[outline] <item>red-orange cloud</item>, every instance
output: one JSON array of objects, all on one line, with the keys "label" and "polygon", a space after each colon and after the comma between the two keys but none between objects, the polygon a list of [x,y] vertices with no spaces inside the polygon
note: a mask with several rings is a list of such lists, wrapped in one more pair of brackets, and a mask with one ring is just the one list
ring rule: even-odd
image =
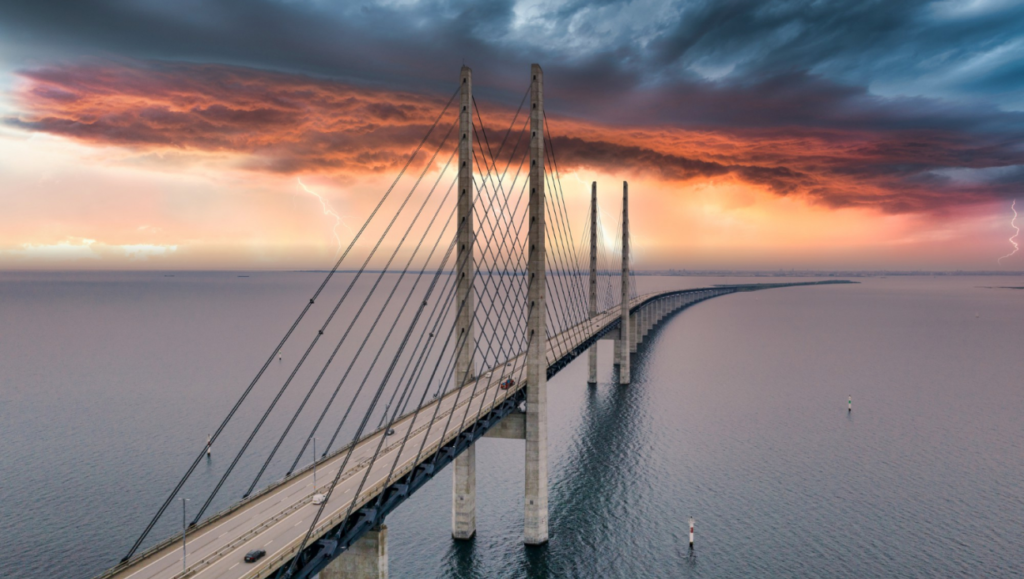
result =
[{"label": "red-orange cloud", "polygon": [[[95,64],[53,67],[21,72],[25,81],[17,96],[24,112],[7,124],[102,145],[116,145],[145,151],[174,149],[203,153],[233,153],[243,157],[242,167],[254,171],[344,173],[386,172],[396,170],[422,138],[449,97],[361,87],[306,76],[219,65],[148,63],[128,65]],[[994,137],[938,129],[897,131],[792,128],[688,130],[674,127],[618,127],[583,120],[551,118],[555,156],[562,170],[591,167],[624,174],[641,174],[671,183],[699,179],[734,179],[767,189],[779,195],[803,195],[830,206],[872,206],[891,213],[927,211],[983,201],[1013,193],[1023,179],[1017,170],[991,177],[984,170],[1024,164],[1024,153],[1013,144]],[[494,127],[508,127],[513,110],[483,103],[493,147],[505,136]],[[452,108],[431,139],[436,145],[454,120]],[[948,169],[976,171],[982,178],[957,180]]]}]

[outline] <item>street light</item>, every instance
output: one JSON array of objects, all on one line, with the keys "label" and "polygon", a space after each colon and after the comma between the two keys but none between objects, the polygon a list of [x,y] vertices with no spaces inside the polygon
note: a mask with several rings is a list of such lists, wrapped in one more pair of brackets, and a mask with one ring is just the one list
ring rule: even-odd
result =
[{"label": "street light", "polygon": [[314,491],[312,497],[312,505],[321,505],[326,499],[325,495],[318,493],[318,490],[316,480],[316,467],[317,457],[315,444],[316,442],[316,437],[312,438],[313,446],[313,481]]},{"label": "street light", "polygon": [[183,553],[183,572],[187,571],[187,564],[186,560],[187,552],[186,548],[187,530],[186,504],[189,499],[181,497],[182,505],[182,512],[183,516],[182,520],[183,524],[183,537],[182,541]]}]

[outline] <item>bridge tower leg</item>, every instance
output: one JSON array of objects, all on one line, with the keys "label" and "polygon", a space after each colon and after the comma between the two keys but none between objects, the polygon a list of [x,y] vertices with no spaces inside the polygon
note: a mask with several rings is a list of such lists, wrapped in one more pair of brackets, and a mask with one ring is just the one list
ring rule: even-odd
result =
[{"label": "bridge tower leg", "polygon": [[619,363],[619,383],[623,385],[629,384],[631,380],[630,369],[630,351],[635,349],[631,329],[631,318],[629,308],[629,255],[628,200],[628,183],[624,181],[623,186],[622,260],[621,281],[620,328],[619,340],[617,340]]},{"label": "bridge tower leg", "polygon": [[[457,269],[456,302],[459,306],[456,322],[456,334],[461,345],[457,359],[454,376],[456,388],[463,386],[474,377],[474,333],[473,324],[475,313],[473,287],[475,276],[473,210],[474,199],[473,178],[472,74],[470,68],[462,66],[460,77],[459,158],[457,220]],[[474,443],[456,458],[453,465],[452,508],[452,536],[456,539],[470,539],[475,535],[476,464]]]},{"label": "bridge tower leg", "polygon": [[348,549],[319,572],[320,579],[388,579],[387,528],[386,524],[374,528],[365,534]]},{"label": "bridge tower leg", "polygon": [[629,353],[636,353],[641,337],[639,325],[640,321],[640,313],[639,310],[630,314],[629,335],[628,344],[627,346]]},{"label": "bridge tower leg", "polygon": [[525,513],[524,540],[527,545],[538,545],[547,542],[549,537],[548,528],[547,385],[545,297],[546,271],[544,161],[543,73],[539,64],[532,64],[531,105],[530,178],[528,252],[528,325],[525,480]]},{"label": "bridge tower leg", "polygon": [[[589,316],[592,320],[597,314],[597,226],[597,182],[592,182],[591,207],[590,263],[589,284]],[[598,344],[596,341],[588,350],[589,365],[588,384],[597,385],[597,364]]]}]

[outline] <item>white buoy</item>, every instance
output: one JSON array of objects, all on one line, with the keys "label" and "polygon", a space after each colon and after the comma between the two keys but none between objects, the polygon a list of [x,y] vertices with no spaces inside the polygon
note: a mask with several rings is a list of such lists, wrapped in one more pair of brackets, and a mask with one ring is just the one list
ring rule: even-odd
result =
[{"label": "white buoy", "polygon": [[212,453],[212,439],[211,435],[208,435],[208,439],[206,451],[206,456],[210,457]]},{"label": "white buoy", "polygon": [[694,543],[694,521],[692,517],[689,520],[689,545],[692,550]]}]

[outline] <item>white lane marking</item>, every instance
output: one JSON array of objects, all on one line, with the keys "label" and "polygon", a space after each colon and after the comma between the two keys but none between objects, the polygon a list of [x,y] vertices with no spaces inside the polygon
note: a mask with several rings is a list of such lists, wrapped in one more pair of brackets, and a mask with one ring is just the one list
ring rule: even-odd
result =
[{"label": "white lane marking", "polygon": [[273,541],[273,539],[271,539],[271,540],[267,542],[264,546],[265,547],[270,545]]},{"label": "white lane marking", "polygon": [[229,571],[233,569],[240,564],[237,562],[228,569]]}]

